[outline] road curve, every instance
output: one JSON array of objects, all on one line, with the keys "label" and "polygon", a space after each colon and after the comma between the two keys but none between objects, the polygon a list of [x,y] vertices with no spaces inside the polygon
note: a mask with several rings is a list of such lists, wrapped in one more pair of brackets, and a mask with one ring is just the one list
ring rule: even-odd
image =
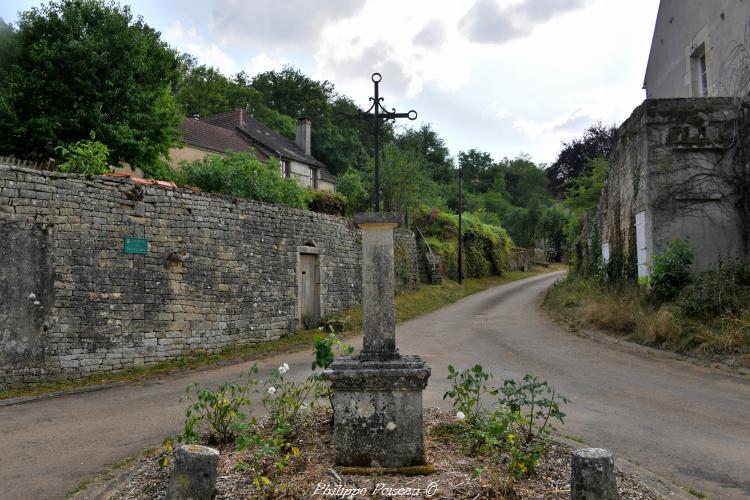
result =
[{"label": "road curve", "polygon": [[[474,295],[438,311],[398,326],[397,343],[402,354],[419,354],[432,366],[432,376],[425,394],[425,405],[445,406],[442,396],[447,387],[447,364],[464,367],[479,363],[495,373],[496,380],[532,373],[553,383],[558,391],[572,399],[563,433],[584,439],[588,444],[612,449],[618,455],[686,487],[705,492],[716,498],[750,498],[750,379],[665,356],[628,344],[603,343],[573,334],[549,321],[538,308],[544,292],[559,276],[559,272],[507,284]],[[158,446],[165,435],[179,431],[186,403],[178,401],[187,383],[194,381],[210,386],[235,377],[250,364],[243,364],[93,392],[0,408],[0,499],[61,498],[81,480],[91,476],[104,467],[148,447]],[[271,357],[261,363],[262,374],[287,361],[299,379],[309,374],[310,353],[304,352]]]}]

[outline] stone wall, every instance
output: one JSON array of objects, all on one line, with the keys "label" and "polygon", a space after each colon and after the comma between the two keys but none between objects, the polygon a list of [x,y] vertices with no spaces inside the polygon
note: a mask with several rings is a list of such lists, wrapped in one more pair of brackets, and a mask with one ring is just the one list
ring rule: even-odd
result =
[{"label": "stone wall", "polygon": [[750,138],[747,124],[748,104],[732,98],[705,98],[701,99],[650,99],[645,101],[618,130],[618,140],[598,207],[596,235],[589,235],[588,240],[600,245],[603,258],[636,257],[639,278],[647,278],[653,256],[664,251],[668,242],[685,237],[695,252],[694,271],[710,270],[720,264],[736,264],[747,260],[746,236],[747,222],[738,209],[750,182],[741,146]]},{"label": "stone wall", "polygon": [[394,259],[396,286],[396,291],[416,290],[419,286],[419,256],[414,233],[411,229],[404,227],[399,227],[394,232]]},{"label": "stone wall", "polygon": [[[361,297],[360,233],[349,220],[302,210],[140,182],[125,178],[84,176],[34,171],[0,165],[0,388],[32,382],[71,379],[97,372],[117,370],[168,360],[191,352],[216,352],[229,345],[263,342],[278,338],[300,327],[300,254],[317,254],[320,277],[320,316],[356,305]],[[128,237],[145,238],[149,244],[145,255],[124,252],[124,240]]]}]

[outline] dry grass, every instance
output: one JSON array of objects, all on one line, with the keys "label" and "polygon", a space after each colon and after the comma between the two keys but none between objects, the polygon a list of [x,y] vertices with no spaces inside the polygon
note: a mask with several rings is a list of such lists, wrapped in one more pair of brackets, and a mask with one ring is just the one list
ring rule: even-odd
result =
[{"label": "dry grass", "polygon": [[689,318],[677,305],[669,304],[656,307],[648,302],[646,289],[638,286],[628,286],[620,288],[605,287],[590,280],[566,278],[550,289],[545,299],[544,306],[555,318],[564,322],[573,330],[585,327],[605,330],[633,341],[668,350],[691,355],[712,361],[720,361],[730,365],[750,367],[750,308],[736,314],[706,319]]}]

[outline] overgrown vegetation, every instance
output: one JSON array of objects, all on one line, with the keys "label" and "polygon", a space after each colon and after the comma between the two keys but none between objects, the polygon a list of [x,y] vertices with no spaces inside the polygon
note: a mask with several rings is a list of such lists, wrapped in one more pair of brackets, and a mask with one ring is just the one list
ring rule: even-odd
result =
[{"label": "overgrown vegetation", "polygon": [[[187,407],[183,433],[176,436],[164,438],[162,454],[157,459],[162,467],[167,465],[175,441],[179,443],[199,443],[213,445],[233,445],[239,453],[247,452],[245,458],[238,461],[235,466],[252,474],[256,498],[273,498],[285,491],[285,485],[273,480],[275,474],[287,467],[294,458],[300,457],[301,451],[290,444],[290,440],[296,432],[303,412],[316,406],[321,383],[315,376],[301,382],[287,380],[284,375],[291,369],[285,362],[264,379],[259,379],[257,365],[253,365],[247,372],[241,374],[239,382],[226,382],[215,390],[200,388],[195,384],[187,385],[185,398],[192,403]],[[269,425],[261,427],[255,417],[250,415],[254,408],[263,407],[269,417]],[[250,398],[252,392],[257,405]]]},{"label": "overgrown vegetation", "polygon": [[174,173],[172,177],[177,183],[197,187],[205,191],[221,193],[239,197],[286,205],[296,208],[307,208],[308,200],[308,192],[291,179],[281,177],[278,166],[273,160],[268,164],[260,162],[251,152],[230,153],[226,156],[210,155],[201,160],[182,164],[180,171]]},{"label": "overgrown vegetation", "polygon": [[[505,230],[499,226],[483,223],[475,214],[464,214],[462,218],[463,264],[462,274],[466,277],[479,277],[502,274],[507,267],[511,244],[511,240]],[[455,280],[458,276],[458,215],[436,209],[432,210],[423,209],[415,215],[415,223],[420,227],[433,251],[440,255],[444,274]]]},{"label": "overgrown vegetation", "polygon": [[[560,404],[569,402],[565,397],[560,395],[545,381],[541,381],[527,373],[520,382],[509,378],[498,386],[488,385],[494,376],[479,365],[459,371],[450,364],[448,378],[452,385],[442,398],[451,400],[455,411],[457,422],[438,431],[457,439],[462,445],[469,456],[486,456],[486,469],[496,469],[502,463],[508,468],[506,478],[502,483],[492,485],[498,494],[510,495],[515,481],[532,474],[542,455],[552,422],[564,423],[565,414],[560,410]],[[485,471],[490,478],[499,476],[491,471]],[[486,406],[487,399],[492,401],[491,406]]]},{"label": "overgrown vegetation", "polygon": [[545,298],[545,307],[576,330],[583,325],[601,328],[651,346],[725,362],[737,366],[750,366],[750,268],[724,268],[695,275],[690,274],[692,251],[685,241],[675,241],[662,254],[655,256],[650,278],[651,287],[647,288],[632,281],[613,286],[606,278],[606,274],[591,276],[572,274],[552,287]]}]

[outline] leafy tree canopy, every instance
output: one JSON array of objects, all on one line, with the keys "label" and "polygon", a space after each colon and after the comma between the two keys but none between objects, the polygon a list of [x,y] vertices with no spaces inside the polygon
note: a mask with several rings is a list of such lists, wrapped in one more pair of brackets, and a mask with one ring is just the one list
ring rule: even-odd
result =
[{"label": "leafy tree canopy", "polygon": [[564,204],[574,212],[579,213],[592,211],[596,209],[607,176],[608,168],[608,161],[603,158],[597,158],[590,161],[590,173],[582,175],[572,181],[565,200]]},{"label": "leafy tree canopy", "polygon": [[547,168],[550,192],[553,196],[560,197],[570,188],[574,180],[581,175],[590,173],[590,160],[598,158],[610,159],[615,147],[617,130],[614,126],[606,127],[600,123],[591,126],[584,132],[583,137],[574,139],[569,142],[563,142],[563,147],[556,161]]},{"label": "leafy tree canopy", "polygon": [[61,0],[22,13],[15,34],[15,47],[11,61],[6,61],[1,84],[8,92],[3,92],[6,103],[0,107],[0,152],[44,158],[55,156],[55,146],[84,139],[93,131],[101,142],[107,145],[112,159],[143,167],[155,162],[176,142],[179,116],[171,93],[179,75],[177,54],[140,17],[134,18],[127,7],[101,0]]}]

